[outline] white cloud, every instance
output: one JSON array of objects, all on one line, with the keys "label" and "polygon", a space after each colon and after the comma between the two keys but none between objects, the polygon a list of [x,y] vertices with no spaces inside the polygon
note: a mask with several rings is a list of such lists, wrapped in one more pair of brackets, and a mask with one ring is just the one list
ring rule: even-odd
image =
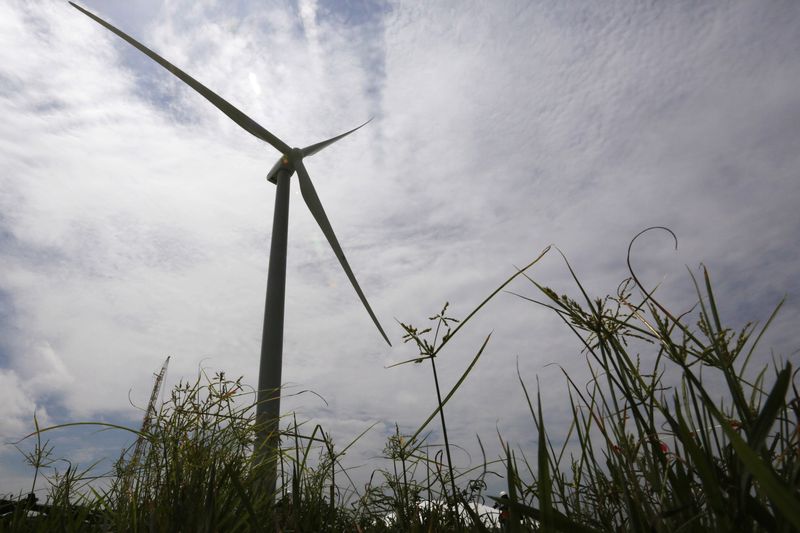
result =
[{"label": "white cloud", "polygon": [[[632,259],[648,283],[666,279],[663,295],[685,307],[692,292],[682,265],[706,261],[724,291],[724,311],[736,323],[767,316],[765,310],[786,292],[791,300],[771,339],[778,348],[792,347],[792,324],[797,315],[797,280],[798,131],[800,62],[785,51],[797,48],[797,6],[744,1],[702,8],[680,3],[651,8],[626,4],[591,6],[461,3],[395,3],[371,18],[355,19],[315,1],[296,6],[171,2],[132,14],[104,4],[91,7],[211,87],[291,145],[309,145],[377,116],[369,126],[309,160],[307,166],[350,263],[395,347],[385,348],[294,186],[290,213],[284,379],[329,398],[327,411],[305,397],[285,402],[325,421],[340,443],[378,419],[413,429],[435,406],[430,371],[424,364],[384,370],[382,365],[415,356],[392,318],[419,324],[449,299],[454,316],[462,318],[506,277],[553,241],[563,248],[592,293],[610,292],[626,274],[624,256],[629,239],[647,225],[669,225],[681,239],[677,253],[665,235],[649,234],[638,242]],[[128,405],[127,390],[141,406],[150,392],[151,375],[171,353],[170,381],[195,374],[200,361],[256,383],[273,190],[263,179],[277,155],[130,47],[61,1],[0,6],[0,259],[1,288],[13,301],[13,341],[3,374],[21,414],[47,393],[56,394],[65,419],[117,416],[139,418]],[[511,441],[529,441],[533,431],[516,379],[516,356],[528,384],[541,374],[545,401],[556,407],[565,392],[558,369],[543,365],[554,361],[580,373],[577,345],[547,312],[502,293],[440,358],[444,387],[452,386],[490,330],[492,339],[474,374],[447,408],[455,438],[471,448],[476,431],[493,454],[495,423]],[[572,286],[562,262],[553,253],[534,269],[537,279],[561,289]],[[384,431],[374,431],[352,455],[354,461],[379,452]]]},{"label": "white cloud", "polygon": [[9,444],[17,441],[32,431],[34,414],[36,414],[39,424],[45,428],[49,423],[49,418],[45,410],[36,405],[32,392],[26,389],[19,376],[13,371],[0,368],[0,403],[3,407],[3,416],[0,420],[0,441],[3,445],[0,449],[0,453],[5,455],[13,450]]},{"label": "white cloud", "polygon": [[73,383],[74,379],[69,373],[60,357],[46,341],[32,343],[22,352],[22,356],[16,359],[13,366],[21,378],[35,395],[46,395],[60,392]]}]

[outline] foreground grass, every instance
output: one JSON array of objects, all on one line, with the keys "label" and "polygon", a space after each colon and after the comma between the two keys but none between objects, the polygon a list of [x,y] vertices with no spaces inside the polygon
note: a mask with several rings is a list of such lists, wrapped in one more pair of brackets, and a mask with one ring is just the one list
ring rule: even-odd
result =
[{"label": "foreground grass", "polygon": [[[443,396],[436,372],[436,356],[481,307],[516,276],[527,276],[522,268],[461,322],[446,315],[447,305],[424,329],[405,324],[406,341],[416,343],[420,356],[404,363],[430,363],[435,382],[435,410],[414,434],[390,436],[383,453],[390,466],[374,472],[368,487],[357,489],[340,460],[352,443],[337,448],[323,428],[288,423],[280,456],[274,458],[280,473],[278,494],[266,494],[258,482],[263,465],[252,464],[254,407],[244,400],[253,394],[238,380],[230,380],[222,373],[178,385],[138,436],[146,444],[143,453],[123,455],[102,491],[92,484],[91,469],[50,474],[47,468],[51,452],[39,429],[30,437],[37,442],[26,458],[51,487],[43,505],[23,497],[0,502],[1,531],[488,531],[500,529],[495,517],[480,516],[481,508],[468,504],[498,496],[485,493],[485,476],[492,470],[503,472],[508,490],[506,531],[800,531],[800,404],[792,364],[776,361],[764,368],[750,368],[761,337],[778,309],[759,330],[750,324],[734,332],[721,323],[708,271],[695,283],[698,298],[679,313],[666,309],[633,275],[615,294],[592,300],[575,277],[578,299],[558,294],[528,276],[533,295],[518,295],[551,309],[578,338],[592,379],[579,383],[565,373],[573,419],[567,435],[559,435],[560,448],[554,446],[545,427],[538,395],[520,378],[540,445],[535,458],[506,444],[504,456],[464,472],[451,462],[444,407],[474,366],[489,341],[488,336],[454,388]],[[445,438],[444,446],[433,446],[423,437],[425,428],[438,418]],[[711,390],[706,383],[723,383]],[[419,505],[422,500],[439,504]]]}]

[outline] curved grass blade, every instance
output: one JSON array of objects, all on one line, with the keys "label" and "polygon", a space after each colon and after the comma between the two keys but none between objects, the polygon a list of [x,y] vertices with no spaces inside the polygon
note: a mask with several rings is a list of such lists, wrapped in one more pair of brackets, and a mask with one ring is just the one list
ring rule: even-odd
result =
[{"label": "curved grass blade", "polygon": [[26,439],[44,432],[62,428],[78,426],[100,426],[109,429],[118,429],[130,432],[138,436],[143,436],[147,439],[151,438],[151,434],[116,424],[100,422],[74,422],[68,423],[60,424],[41,429],[37,427],[37,431],[31,433],[25,436],[17,442],[21,442]]}]

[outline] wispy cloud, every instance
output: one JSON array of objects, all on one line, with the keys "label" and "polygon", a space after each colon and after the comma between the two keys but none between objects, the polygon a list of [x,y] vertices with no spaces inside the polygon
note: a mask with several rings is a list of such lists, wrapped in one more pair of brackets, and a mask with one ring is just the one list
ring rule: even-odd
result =
[{"label": "wispy cloud", "polygon": [[[419,323],[450,299],[454,315],[463,316],[503,279],[553,241],[563,249],[593,293],[611,291],[626,274],[624,256],[629,239],[645,226],[667,225],[679,235],[679,251],[665,235],[645,235],[632,258],[647,282],[664,281],[664,291],[677,305],[687,305],[692,291],[683,266],[707,262],[722,290],[724,314],[735,323],[762,318],[784,293],[790,301],[769,342],[785,354],[795,349],[791,335],[798,313],[797,246],[800,155],[800,61],[791,53],[800,41],[797,3],[741,1],[711,7],[679,2],[647,7],[629,2],[580,6],[561,3],[274,3],[152,2],[139,9],[90,3],[89,8],[146,42],[292,145],[308,145],[376,117],[368,127],[308,161],[307,166],[356,275],[394,342],[402,335],[392,318]],[[190,89],[63,2],[10,2],[0,6],[0,283],[9,311],[2,314],[2,390],[13,409],[2,428],[3,439],[27,431],[35,405],[59,412],[58,420],[99,417],[136,418],[126,392],[141,405],[149,393],[152,372],[172,354],[171,380],[195,375],[201,363],[256,382],[273,193],[264,178],[278,153],[242,131]],[[341,443],[378,419],[382,424],[352,456],[355,463],[379,452],[395,420],[409,429],[426,417],[435,403],[427,368],[415,365],[385,371],[383,364],[415,355],[408,345],[385,349],[295,188],[291,202],[284,379],[327,397],[329,408],[307,396],[285,402],[327,425]],[[516,381],[516,360],[527,380],[541,374],[550,417],[556,417],[563,387],[553,361],[579,371],[577,347],[552,316],[508,295],[501,295],[443,355],[440,367],[445,384],[453,384],[488,331],[496,332],[476,372],[448,407],[455,437],[470,450],[477,432],[491,442],[497,425],[512,442],[527,443],[533,434]],[[571,284],[555,253],[536,268],[536,278],[559,289]]]}]

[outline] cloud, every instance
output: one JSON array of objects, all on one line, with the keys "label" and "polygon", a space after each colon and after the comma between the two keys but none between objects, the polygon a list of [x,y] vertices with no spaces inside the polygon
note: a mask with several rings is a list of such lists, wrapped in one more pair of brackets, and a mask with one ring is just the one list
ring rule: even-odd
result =
[{"label": "cloud", "polygon": [[75,381],[69,373],[60,357],[46,341],[41,341],[29,345],[19,358],[12,363],[20,379],[24,381],[33,394],[40,396],[61,392]]},{"label": "cloud", "polygon": [[[416,356],[393,319],[421,325],[447,301],[459,319],[550,242],[558,243],[592,294],[607,294],[627,273],[625,255],[629,240],[645,226],[668,225],[680,238],[677,252],[667,234],[647,233],[636,242],[631,261],[646,283],[662,282],[667,303],[687,308],[694,297],[684,266],[706,261],[721,289],[723,314],[735,324],[762,318],[784,293],[790,299],[766,344],[791,354],[797,306],[798,147],[800,61],[789,53],[798,43],[797,4],[740,1],[715,7],[676,3],[645,7],[621,2],[609,5],[441,3],[151,3],[138,8],[100,4],[89,6],[195,76],[294,147],[328,138],[375,116],[370,125],[306,162],[353,271],[396,347],[386,349],[293,184],[290,212],[284,378],[327,397],[329,408],[302,396],[284,403],[326,424],[339,443],[378,420],[380,425],[349,453],[355,464],[376,454],[396,421],[412,432],[435,406],[429,367],[417,364],[386,370],[384,364]],[[111,417],[136,424],[139,416],[127,398],[142,406],[163,358],[172,354],[169,384],[205,365],[256,381],[274,189],[263,178],[279,154],[237,127],[216,109],[128,45],[62,2],[11,3],[0,6],[0,283],[4,305],[2,375],[20,424],[41,402],[61,420]],[[516,367],[530,386],[539,375],[550,421],[563,425],[563,383],[553,361],[584,377],[578,343],[547,312],[508,294],[499,294],[442,355],[438,367],[444,389],[452,387],[488,333],[495,332],[473,374],[447,407],[454,438],[475,455],[474,433],[480,433],[493,458],[495,426],[511,441],[530,444],[533,429],[517,382]],[[531,272],[537,280],[561,290],[574,289],[563,262],[552,252]],[[510,288],[529,295],[530,285],[519,281]]]},{"label": "cloud", "polygon": [[49,418],[46,411],[36,405],[34,393],[26,388],[21,379],[14,371],[4,369],[0,371],[0,401],[3,405],[4,415],[0,421],[0,441],[5,445],[0,448],[0,454],[6,454],[14,451],[8,444],[17,441],[32,431],[34,413],[36,415],[40,424],[45,428],[49,423]]}]

